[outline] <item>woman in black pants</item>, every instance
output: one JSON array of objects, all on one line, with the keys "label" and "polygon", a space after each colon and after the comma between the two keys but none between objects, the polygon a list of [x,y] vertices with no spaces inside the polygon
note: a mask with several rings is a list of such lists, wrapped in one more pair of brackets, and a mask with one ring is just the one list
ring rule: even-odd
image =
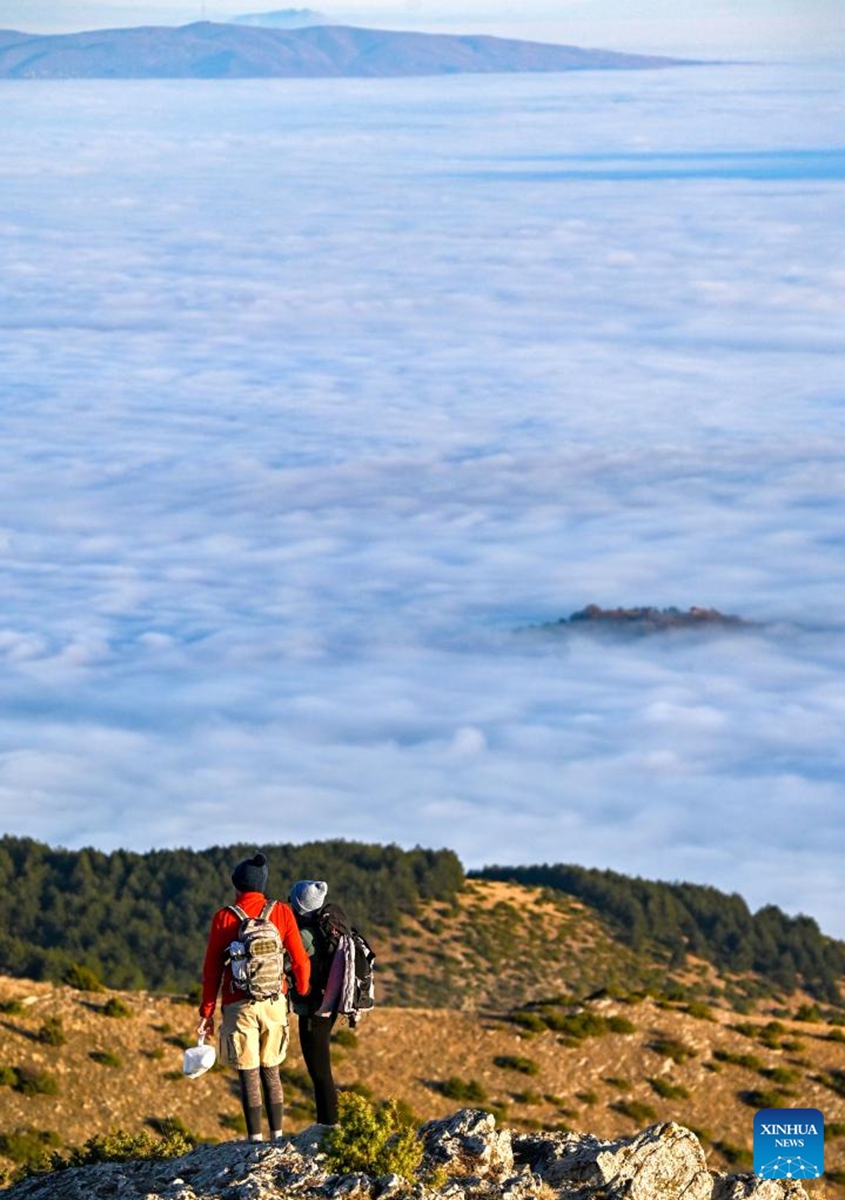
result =
[{"label": "woman in black pants", "polygon": [[343,910],[335,904],[326,902],[328,887],[325,881],[299,880],[291,890],[289,901],[297,922],[305,949],[311,961],[311,988],[306,998],[293,993],[293,1010],[298,1016],[299,1038],[305,1064],[314,1087],[317,1123],[324,1125],[336,1125],[338,1120],[337,1091],[332,1072],[330,1045],[332,1030],[337,1018],[337,1010],[321,1013],[330,969],[338,937],[350,933],[350,924]]}]

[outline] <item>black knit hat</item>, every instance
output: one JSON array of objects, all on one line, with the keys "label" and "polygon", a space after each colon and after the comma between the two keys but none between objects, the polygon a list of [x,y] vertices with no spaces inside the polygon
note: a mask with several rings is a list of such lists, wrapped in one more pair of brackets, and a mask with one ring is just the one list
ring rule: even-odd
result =
[{"label": "black knit hat", "polygon": [[233,885],[238,892],[265,892],[268,878],[268,868],[266,856],[259,852],[253,858],[241,861],[234,869],[231,877]]}]

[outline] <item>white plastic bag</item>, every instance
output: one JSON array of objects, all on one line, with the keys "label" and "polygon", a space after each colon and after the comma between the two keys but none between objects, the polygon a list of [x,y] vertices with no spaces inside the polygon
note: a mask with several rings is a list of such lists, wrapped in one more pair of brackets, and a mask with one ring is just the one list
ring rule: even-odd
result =
[{"label": "white plastic bag", "polygon": [[198,1078],[212,1067],[216,1060],[216,1051],[213,1045],[205,1043],[203,1034],[198,1037],[198,1044],[185,1050],[183,1058],[183,1073],[190,1078]]}]

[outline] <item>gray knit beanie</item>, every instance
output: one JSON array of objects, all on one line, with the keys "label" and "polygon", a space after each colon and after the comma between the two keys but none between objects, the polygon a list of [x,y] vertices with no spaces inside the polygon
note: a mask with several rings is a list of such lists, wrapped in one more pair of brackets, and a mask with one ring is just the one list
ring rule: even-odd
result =
[{"label": "gray knit beanie", "polygon": [[266,857],[259,852],[250,859],[244,860],[237,864],[232,873],[231,880],[238,893],[249,892],[265,893],[268,879],[268,866]]},{"label": "gray knit beanie", "polygon": [[296,913],[303,916],[319,910],[325,902],[328,890],[328,884],[324,881],[300,880],[293,885],[290,894],[290,903]]}]

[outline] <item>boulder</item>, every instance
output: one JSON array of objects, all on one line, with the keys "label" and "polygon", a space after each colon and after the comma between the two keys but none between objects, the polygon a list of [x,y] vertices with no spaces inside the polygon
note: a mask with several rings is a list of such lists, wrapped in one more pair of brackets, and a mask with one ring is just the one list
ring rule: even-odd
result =
[{"label": "boulder", "polygon": [[514,1165],[510,1130],[497,1130],[494,1117],[489,1113],[473,1109],[464,1109],[447,1118],[431,1121],[422,1127],[421,1136],[424,1143],[426,1158],[431,1165],[445,1167],[447,1173],[469,1176],[502,1178],[512,1174]]}]

